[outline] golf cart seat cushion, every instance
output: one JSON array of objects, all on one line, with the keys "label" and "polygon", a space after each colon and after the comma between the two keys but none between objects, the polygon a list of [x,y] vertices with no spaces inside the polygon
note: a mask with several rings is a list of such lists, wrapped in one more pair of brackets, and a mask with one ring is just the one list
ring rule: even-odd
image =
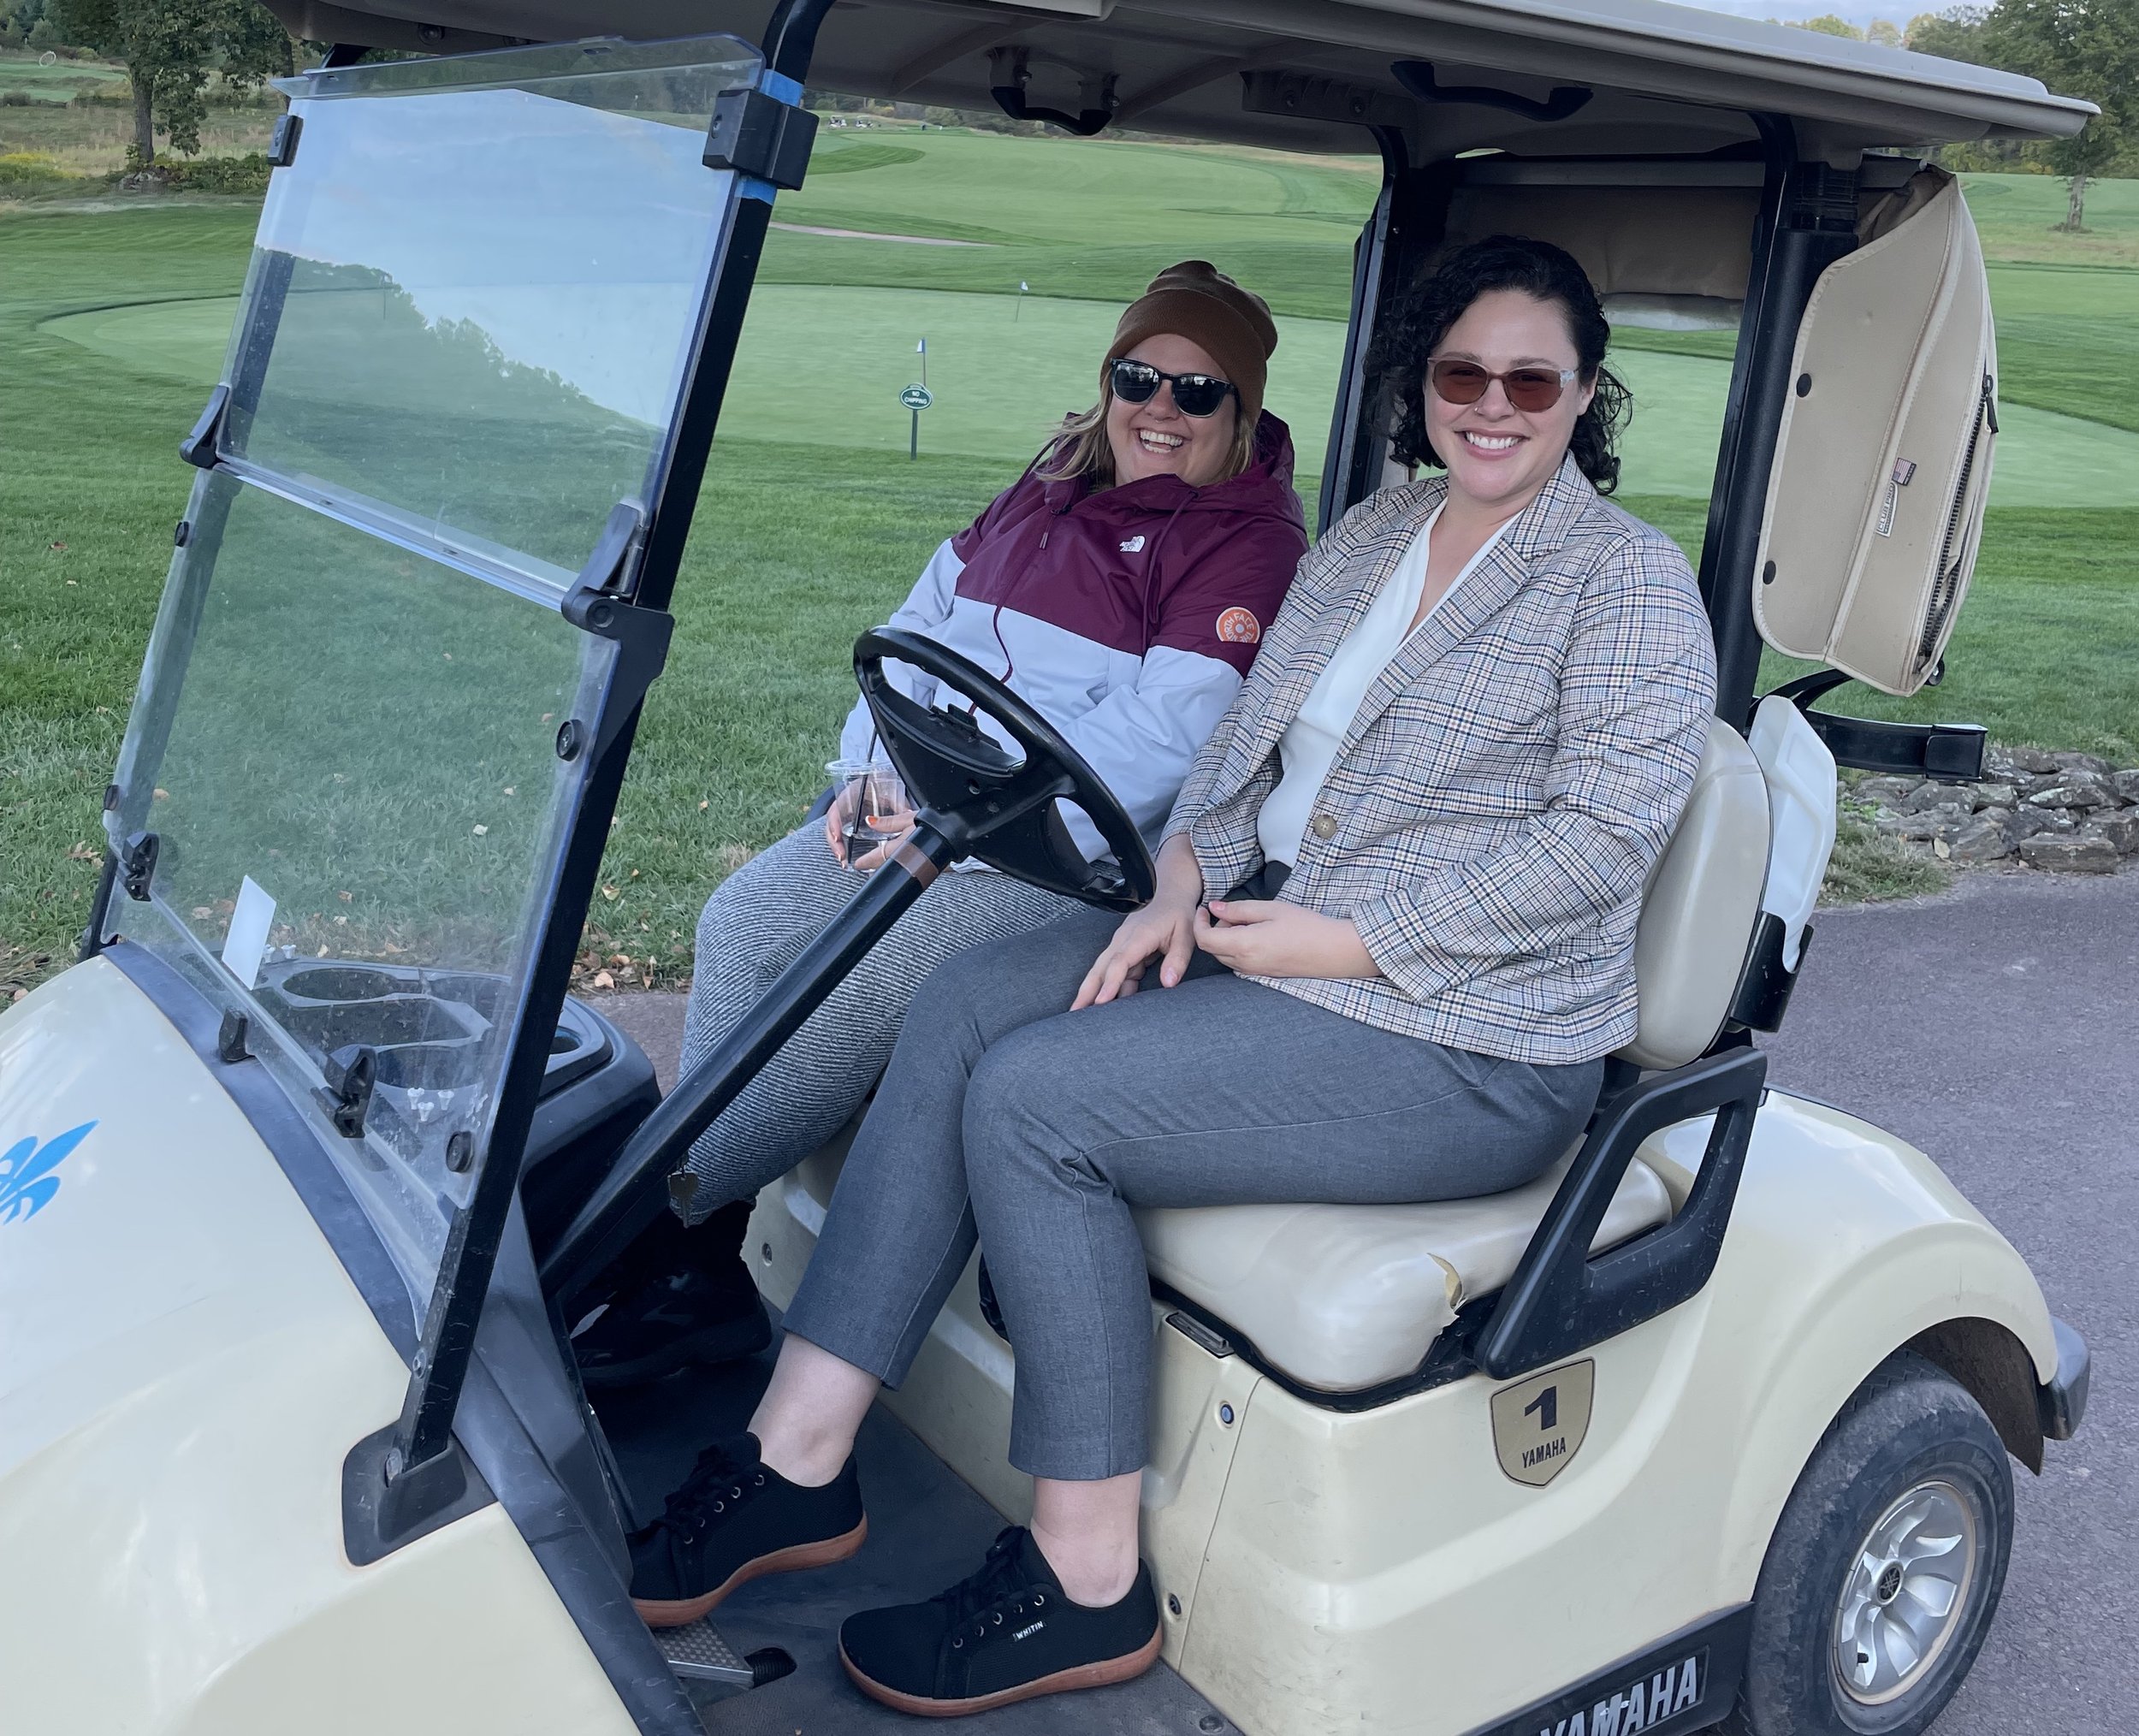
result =
[{"label": "golf cart seat cushion", "polygon": [[1639,1004],[1638,1035],[1621,1054],[1644,1069],[1663,1069],[1684,1065],[1702,1055],[1716,1037],[1733,997],[1757,924],[1769,854],[1770,811],[1767,783],[1751,749],[1735,730],[1713,720],[1693,790],[1673,838],[1650,873],[1637,933],[1635,965]]},{"label": "golf cart seat cushion", "polygon": [[[1401,1206],[1268,1206],[1146,1211],[1137,1215],[1152,1277],[1249,1340],[1265,1360],[1305,1386],[1330,1392],[1358,1391],[1413,1372],[1461,1305],[1507,1283],[1573,1152],[1534,1182],[1497,1196]],[[1722,1027],[1755,928],[1769,856],[1770,819],[1767,782],[1750,747],[1733,728],[1713,721],[1692,791],[1674,835],[1650,874],[1637,934],[1635,963],[1640,1006],[1639,1034],[1621,1054],[1645,1069],[1676,1068],[1701,1056]],[[1608,1247],[1668,1220],[1670,1197],[1656,1174],[1638,1160],[1631,1165],[1592,1246]]]},{"label": "golf cart seat cushion", "polygon": [[[1152,1277],[1229,1327],[1265,1360],[1306,1387],[1332,1393],[1355,1392],[1400,1378],[1415,1370],[1461,1304],[1506,1284],[1574,1154],[1571,1152],[1534,1182],[1502,1194],[1435,1203],[1392,1206],[1271,1205],[1141,1211],[1136,1214]],[[1668,1221],[1672,1203],[1662,1180],[1638,1159],[1632,1164],[1592,1245],[1602,1250]]]}]

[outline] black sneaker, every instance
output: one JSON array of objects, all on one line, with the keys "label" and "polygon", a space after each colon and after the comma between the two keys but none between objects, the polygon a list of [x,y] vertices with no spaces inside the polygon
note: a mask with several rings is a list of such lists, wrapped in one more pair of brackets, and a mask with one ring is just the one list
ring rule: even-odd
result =
[{"label": "black sneaker", "polygon": [[771,1323],[740,1248],[750,1203],[742,1201],[695,1229],[683,1230],[666,1212],[616,1273],[617,1287],[606,1304],[586,1318],[571,1336],[583,1383],[590,1389],[614,1389],[654,1381],[695,1363],[720,1363],[754,1354],[770,1344]]},{"label": "black sneaker", "polygon": [[631,1597],[637,1612],[652,1627],[683,1626],[704,1616],[737,1586],[762,1575],[827,1565],[852,1556],[866,1540],[867,1525],[852,1456],[831,1483],[817,1489],[792,1484],[761,1462],[755,1437],[746,1434],[706,1449],[682,1487],[668,1497],[663,1518],[631,1536]]},{"label": "black sneaker", "polygon": [[839,1630],[840,1658],[850,1679],[869,1697],[904,1712],[938,1717],[975,1713],[1051,1693],[1123,1682],[1145,1672],[1158,1656],[1161,1642],[1158,1604],[1148,1567],[1141,1562],[1131,1589],[1117,1603],[1099,1609],[1070,1601],[1028,1531],[1013,1526],[1000,1533],[981,1571],[927,1603],[865,1611],[849,1617]]}]

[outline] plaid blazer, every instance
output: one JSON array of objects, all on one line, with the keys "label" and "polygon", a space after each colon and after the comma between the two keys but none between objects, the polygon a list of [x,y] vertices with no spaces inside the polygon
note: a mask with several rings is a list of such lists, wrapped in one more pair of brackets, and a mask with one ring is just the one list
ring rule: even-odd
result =
[{"label": "plaid blazer", "polygon": [[[1541,1064],[1577,1064],[1611,1053],[1637,1035],[1634,939],[1644,887],[1691,794],[1715,694],[1712,633],[1685,555],[1666,536],[1601,498],[1570,458],[1446,601],[1409,636],[1366,692],[1316,801],[1283,899],[1353,921],[1382,975],[1377,979],[1254,978],[1270,986],[1389,1030],[1495,1057]],[[1263,865],[1256,815],[1283,769],[1277,744],[1338,645],[1391,575],[1448,484],[1439,477],[1375,494],[1342,518],[1307,555],[1244,686],[1193,764],[1164,833],[1188,832],[1212,892],[1235,886]]]}]

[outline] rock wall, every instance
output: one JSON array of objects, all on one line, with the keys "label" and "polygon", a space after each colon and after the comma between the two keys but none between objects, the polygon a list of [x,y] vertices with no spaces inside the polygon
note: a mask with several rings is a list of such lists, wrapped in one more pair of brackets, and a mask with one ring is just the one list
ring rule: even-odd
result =
[{"label": "rock wall", "polygon": [[1968,785],[1895,776],[1869,777],[1845,790],[1843,799],[1869,811],[1877,831],[1960,865],[2007,862],[2056,872],[2111,873],[2139,853],[2139,768],[2118,769],[2097,755],[1994,746],[1987,752],[1983,780]]}]

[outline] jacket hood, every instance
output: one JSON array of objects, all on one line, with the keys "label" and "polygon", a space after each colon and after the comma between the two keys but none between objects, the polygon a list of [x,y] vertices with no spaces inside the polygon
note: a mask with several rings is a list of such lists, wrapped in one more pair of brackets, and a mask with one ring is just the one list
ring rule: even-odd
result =
[{"label": "jacket hood", "polygon": [[1075,505],[1086,513],[1126,520],[1149,515],[1215,513],[1277,520],[1305,527],[1303,509],[1293,486],[1295,453],[1288,424],[1265,410],[1259,418],[1253,457],[1246,470],[1227,481],[1198,489],[1171,475],[1153,476],[1094,493],[1083,480],[1046,483],[1047,505],[1058,510]]}]

